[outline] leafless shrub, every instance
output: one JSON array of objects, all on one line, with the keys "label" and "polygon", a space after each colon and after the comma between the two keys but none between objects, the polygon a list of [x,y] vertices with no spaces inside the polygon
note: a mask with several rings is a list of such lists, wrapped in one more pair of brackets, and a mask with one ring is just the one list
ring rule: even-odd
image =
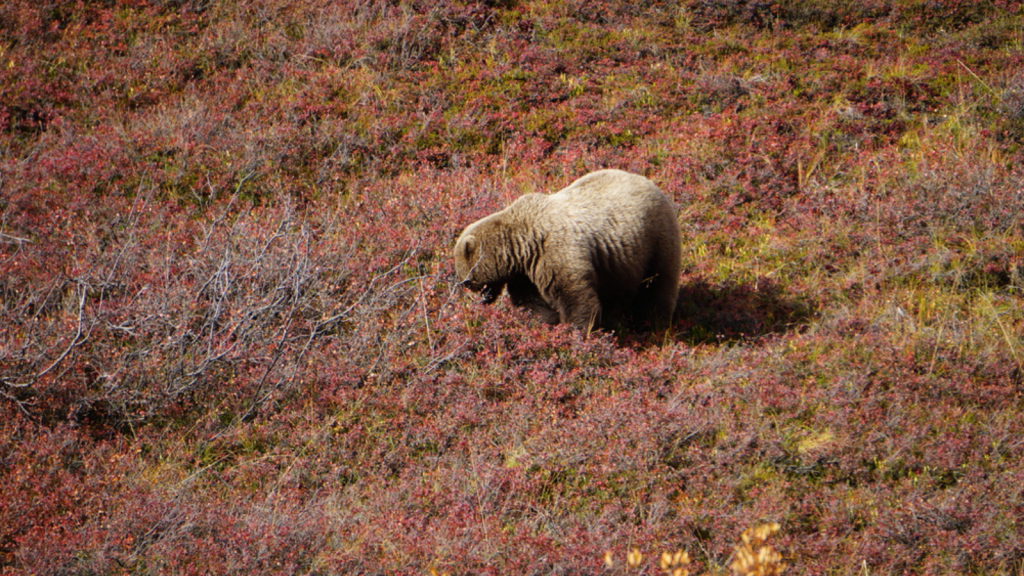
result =
[{"label": "leafless shrub", "polygon": [[[252,214],[229,207],[194,228],[194,238],[181,233],[161,245],[141,241],[140,232],[150,224],[143,215],[151,206],[142,198],[105,246],[80,254],[81,269],[71,277],[55,277],[48,284],[6,295],[4,313],[7,328],[0,329],[6,359],[2,392],[31,414],[46,405],[52,417],[62,417],[61,410],[70,410],[71,419],[86,421],[100,419],[124,427],[168,413],[167,407],[213,390],[239,395],[241,417],[250,418],[304,375],[307,354],[324,338],[346,338],[346,346],[372,346],[379,336],[374,330],[357,331],[368,319],[408,297],[419,287],[418,276],[409,276],[405,267],[416,250],[407,251],[396,263],[358,282],[351,277],[355,247],[338,240],[337,221],[312,223],[286,205]],[[409,305],[401,313],[407,316],[416,311]],[[233,387],[235,380],[247,382],[244,388]]]}]

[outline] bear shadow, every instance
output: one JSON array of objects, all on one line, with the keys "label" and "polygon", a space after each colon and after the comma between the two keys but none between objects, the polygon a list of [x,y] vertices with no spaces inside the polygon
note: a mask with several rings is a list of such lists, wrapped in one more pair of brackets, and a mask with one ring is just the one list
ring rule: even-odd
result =
[{"label": "bear shadow", "polygon": [[684,280],[680,287],[673,323],[676,340],[690,345],[727,343],[756,340],[771,335],[802,330],[817,312],[817,307],[809,301],[787,294],[775,283],[769,279],[762,278],[750,283],[713,283],[701,278]]}]

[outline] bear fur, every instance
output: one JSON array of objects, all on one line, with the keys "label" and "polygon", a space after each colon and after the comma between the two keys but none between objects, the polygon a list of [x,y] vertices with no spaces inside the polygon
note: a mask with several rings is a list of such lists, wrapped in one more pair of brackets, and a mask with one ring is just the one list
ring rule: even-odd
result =
[{"label": "bear fur", "polygon": [[626,316],[649,322],[654,329],[668,327],[674,313],[680,280],[681,242],[676,210],[670,200],[650,180],[638,175],[616,170],[602,170],[585,175],[554,195],[525,194],[506,208],[466,227],[455,246],[455,267],[460,282],[473,291],[483,293],[484,303],[492,303],[505,289],[513,304],[530,309],[547,323],[567,322],[588,330],[596,326],[616,328]]}]

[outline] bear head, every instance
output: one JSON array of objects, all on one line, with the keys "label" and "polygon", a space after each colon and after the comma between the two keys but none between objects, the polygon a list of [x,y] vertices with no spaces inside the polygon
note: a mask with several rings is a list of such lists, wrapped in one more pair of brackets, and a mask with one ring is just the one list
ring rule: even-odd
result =
[{"label": "bear head", "polygon": [[492,303],[499,297],[507,281],[507,274],[502,273],[498,261],[500,257],[501,243],[495,242],[493,238],[501,227],[489,217],[470,225],[460,236],[455,246],[455,266],[459,282],[470,290],[482,293],[484,303]]}]

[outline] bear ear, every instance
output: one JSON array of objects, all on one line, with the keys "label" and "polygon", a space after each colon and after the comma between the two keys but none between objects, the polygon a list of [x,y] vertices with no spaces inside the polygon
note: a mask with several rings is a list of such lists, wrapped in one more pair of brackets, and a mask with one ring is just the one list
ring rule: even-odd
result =
[{"label": "bear ear", "polygon": [[464,238],[461,244],[461,256],[467,259],[475,252],[478,246],[478,241],[476,237],[471,235]]}]

